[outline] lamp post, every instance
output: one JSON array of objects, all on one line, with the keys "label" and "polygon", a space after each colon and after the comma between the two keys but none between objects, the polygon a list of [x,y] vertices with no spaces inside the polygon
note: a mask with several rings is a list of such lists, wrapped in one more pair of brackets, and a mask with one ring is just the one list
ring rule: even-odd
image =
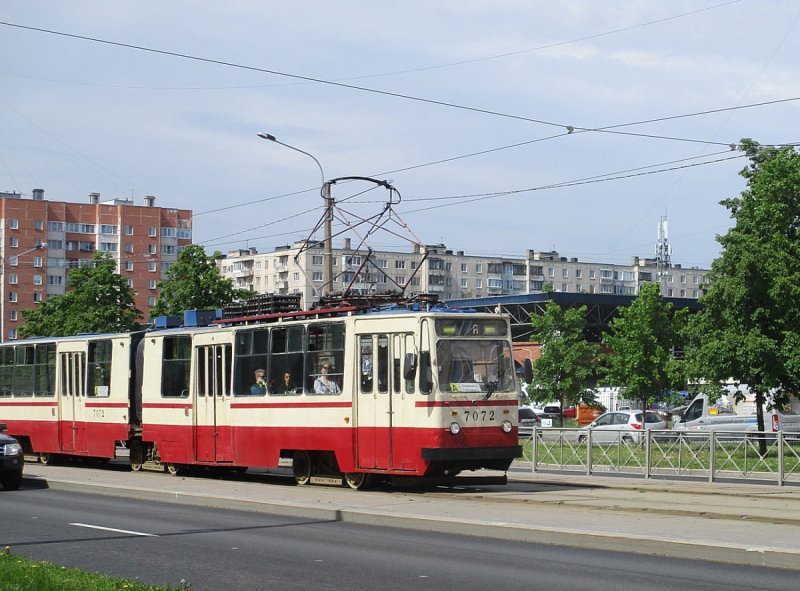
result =
[{"label": "lamp post", "polygon": [[273,142],[310,157],[316,164],[320,170],[321,178],[321,195],[323,199],[325,208],[324,219],[324,259],[323,284],[322,295],[326,295],[332,291],[333,275],[332,234],[333,200],[330,193],[331,188],[331,184],[325,181],[325,174],[322,166],[318,159],[310,153],[296,147],[280,141],[273,135],[261,131],[257,136],[263,139]]},{"label": "lamp post", "polygon": [[[5,342],[6,340],[5,322],[7,314],[5,295],[6,292],[5,287],[6,274],[5,267],[5,255],[0,260],[0,302],[2,302],[0,305],[0,342]],[[20,257],[35,251],[47,248],[47,242],[42,242],[34,247],[8,258],[14,258],[19,259]]]}]

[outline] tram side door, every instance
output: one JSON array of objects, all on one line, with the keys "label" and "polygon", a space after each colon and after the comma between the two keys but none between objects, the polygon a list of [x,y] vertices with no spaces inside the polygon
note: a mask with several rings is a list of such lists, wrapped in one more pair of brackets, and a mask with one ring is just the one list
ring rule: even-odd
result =
[{"label": "tram side door", "polygon": [[232,348],[230,344],[210,344],[196,347],[197,388],[195,390],[195,444],[196,460],[204,462],[229,462],[233,460],[232,439],[232,428],[228,410],[230,395],[232,355]]},{"label": "tram side door", "polygon": [[393,433],[397,414],[402,402],[400,389],[393,386],[395,382],[391,348],[401,341],[391,335],[378,334],[358,336],[359,386],[357,404],[357,428],[356,447],[357,464],[359,468],[385,470],[394,468],[396,464],[396,453]]},{"label": "tram side door", "polygon": [[60,394],[59,407],[59,434],[61,450],[67,452],[87,452],[85,435],[86,425],[85,411],[86,365],[86,354],[80,350],[72,352],[60,352],[59,357],[60,368],[59,381],[59,390]]}]

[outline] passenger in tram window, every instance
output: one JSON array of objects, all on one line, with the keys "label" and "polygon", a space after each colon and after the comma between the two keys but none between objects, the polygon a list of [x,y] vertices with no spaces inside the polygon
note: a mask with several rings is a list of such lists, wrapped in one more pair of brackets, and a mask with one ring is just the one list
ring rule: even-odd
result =
[{"label": "passenger in tram window", "polygon": [[296,393],[296,387],[293,382],[291,372],[285,371],[283,375],[283,381],[279,384],[275,390],[275,394],[292,394]]},{"label": "passenger in tram window", "polygon": [[314,392],[317,394],[336,394],[340,393],[340,388],[333,378],[329,377],[329,374],[332,369],[330,363],[326,362],[320,367],[321,375],[314,381]]},{"label": "passenger in tram window", "polygon": [[256,369],[254,373],[255,373],[255,383],[250,387],[250,391],[251,395],[264,395],[267,391],[267,383],[265,379],[265,375],[266,373],[264,369]]}]

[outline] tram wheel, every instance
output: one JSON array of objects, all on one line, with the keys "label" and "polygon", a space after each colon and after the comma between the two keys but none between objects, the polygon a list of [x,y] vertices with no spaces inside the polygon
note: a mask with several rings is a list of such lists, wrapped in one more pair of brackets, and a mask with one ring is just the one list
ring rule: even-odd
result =
[{"label": "tram wheel", "polygon": [[166,465],[166,469],[169,474],[174,476],[178,476],[182,472],[183,468],[180,464],[168,463]]},{"label": "tram wheel", "polygon": [[130,458],[130,466],[132,471],[136,472],[141,471],[144,458],[143,448],[140,440],[135,440],[131,442],[129,450]]},{"label": "tram wheel", "polygon": [[351,472],[349,473],[345,473],[344,480],[347,486],[355,490],[363,490],[368,486],[371,480],[371,474],[360,472]]},{"label": "tram wheel", "polygon": [[53,464],[55,459],[55,455],[48,452],[39,453],[38,458],[39,463],[45,465],[49,465]]},{"label": "tram wheel", "polygon": [[312,463],[310,454],[306,451],[300,450],[294,453],[292,465],[294,479],[298,485],[306,485],[310,483],[312,474]]}]

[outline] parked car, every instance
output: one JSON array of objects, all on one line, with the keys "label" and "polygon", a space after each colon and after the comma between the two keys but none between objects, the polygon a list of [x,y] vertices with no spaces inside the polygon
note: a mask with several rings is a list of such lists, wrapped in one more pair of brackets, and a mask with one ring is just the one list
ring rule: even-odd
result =
[{"label": "parked car", "polygon": [[6,490],[15,490],[19,488],[21,484],[24,464],[24,458],[22,448],[16,439],[5,434],[6,424],[0,424],[0,459],[0,481]]},{"label": "parked car", "polygon": [[598,443],[607,443],[616,442],[620,439],[624,442],[637,442],[641,440],[644,429],[667,429],[667,424],[664,419],[654,412],[647,411],[644,415],[644,424],[642,410],[618,411],[604,413],[586,427],[577,431],[577,441],[581,443],[587,439],[589,429],[592,431],[592,441]]},{"label": "parked car", "polygon": [[528,407],[519,407],[519,421],[518,434],[519,438],[532,438],[534,427],[541,428],[541,420],[534,410]]},{"label": "parked car", "polygon": [[563,412],[563,417],[572,419],[576,418],[577,413],[577,409],[574,405],[569,407],[565,408]]}]

